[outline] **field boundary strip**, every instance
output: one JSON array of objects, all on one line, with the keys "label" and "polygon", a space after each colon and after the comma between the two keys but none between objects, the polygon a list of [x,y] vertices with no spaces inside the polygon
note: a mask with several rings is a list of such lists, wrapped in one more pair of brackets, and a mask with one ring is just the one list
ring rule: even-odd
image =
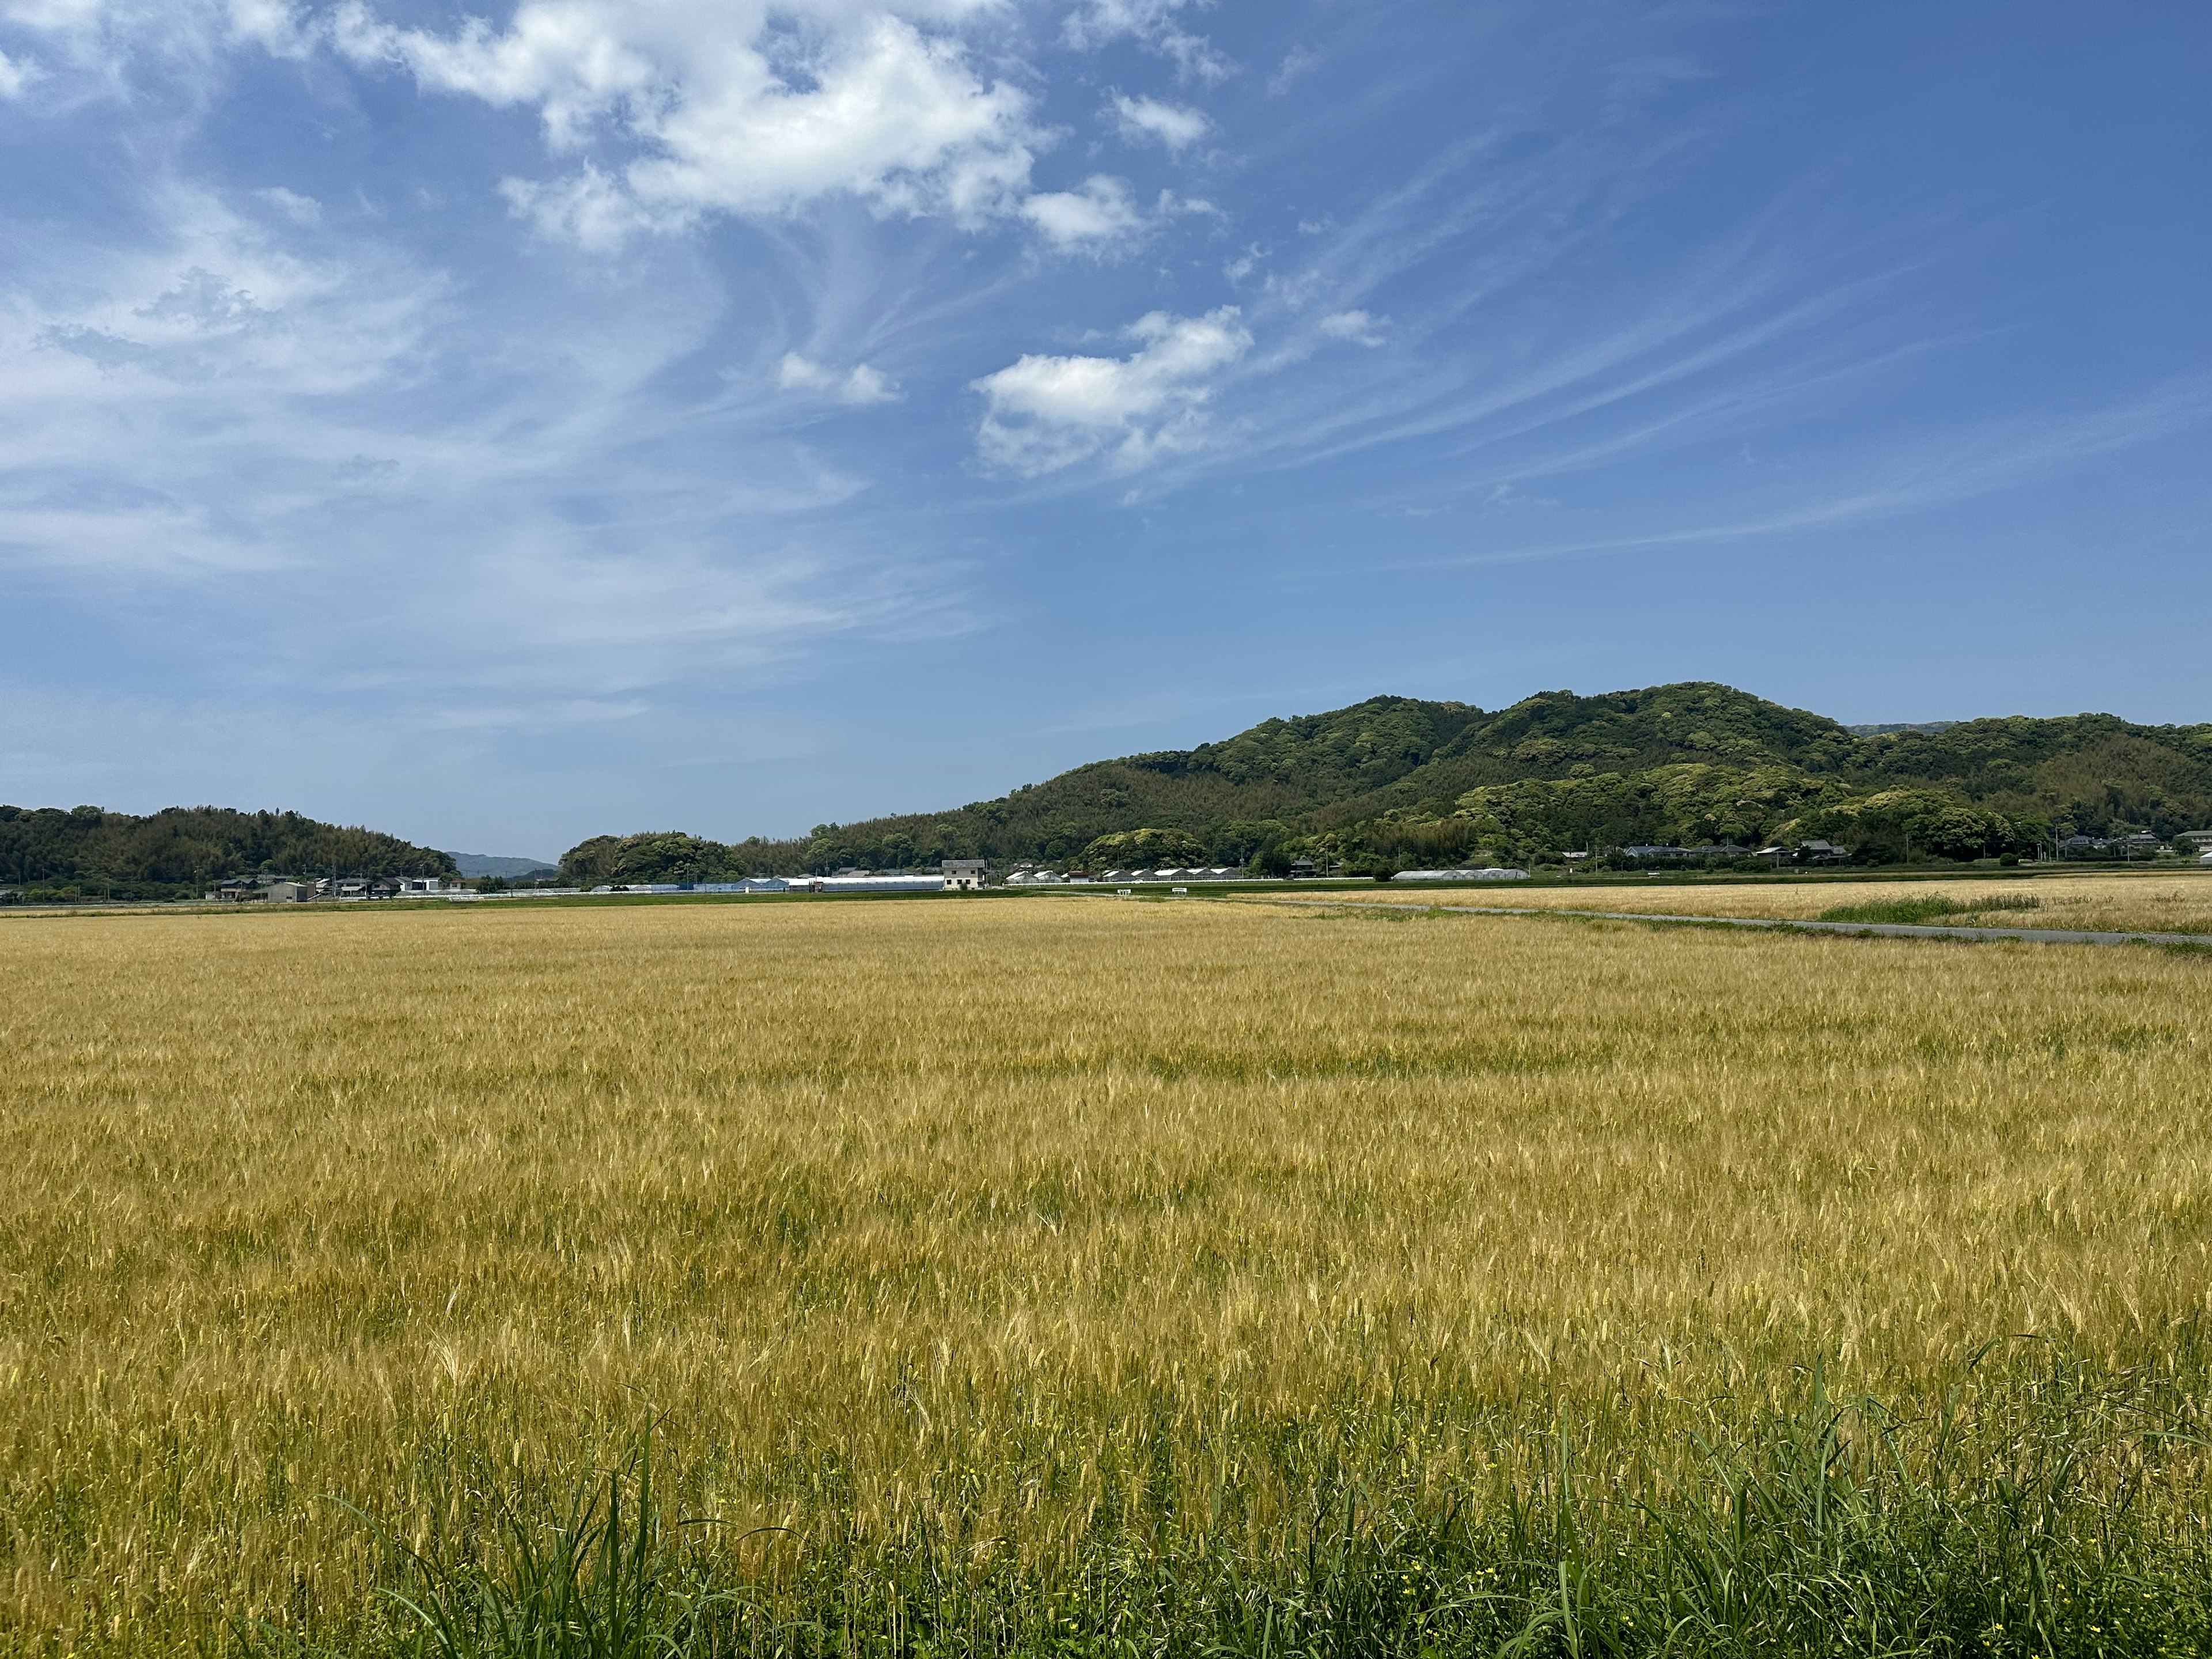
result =
[{"label": "field boundary strip", "polygon": [[1571,908],[1446,905],[1415,906],[1408,903],[1356,900],[1227,897],[1232,902],[1419,913],[1421,909],[1454,915],[1580,918],[1679,926],[1720,927],[1864,936],[1959,939],[1972,942],[2002,939],[2037,944],[2109,945],[2144,945],[2212,950],[2212,935],[2202,934],[1971,927],[1958,925],[1886,923],[1588,910]]}]

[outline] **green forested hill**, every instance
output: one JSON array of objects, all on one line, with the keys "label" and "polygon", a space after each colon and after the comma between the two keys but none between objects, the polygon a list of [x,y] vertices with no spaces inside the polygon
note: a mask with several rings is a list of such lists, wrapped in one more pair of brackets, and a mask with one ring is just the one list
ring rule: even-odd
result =
[{"label": "green forested hill", "polygon": [[330,825],[290,812],[245,812],[213,807],[170,808],[143,817],[83,805],[66,811],[0,805],[0,886],[125,897],[169,897],[191,894],[225,878],[264,872],[308,876],[337,872],[355,875],[449,875],[455,869],[447,854],[371,830]]},{"label": "green forested hill", "polygon": [[[927,866],[945,856],[1073,861],[1099,837],[1144,830],[1182,831],[1218,860],[1238,861],[1267,847],[1374,861],[1455,860],[1480,850],[1508,859],[1639,842],[1753,842],[1787,834],[1828,836],[1878,858],[1911,850],[1958,857],[2032,848],[2052,831],[2173,833],[2212,823],[2212,726],[2145,728],[2106,715],[1971,720],[1940,729],[1856,734],[1830,718],[1775,704],[1717,684],[1692,682],[1591,696],[1543,692],[1501,710],[1385,696],[1327,714],[1267,721],[1217,744],[1091,763],[999,799],[945,811],[819,827],[809,840],[718,848],[715,867],[759,871]],[[595,879],[625,879],[627,859],[665,871],[669,836],[588,842]]]}]

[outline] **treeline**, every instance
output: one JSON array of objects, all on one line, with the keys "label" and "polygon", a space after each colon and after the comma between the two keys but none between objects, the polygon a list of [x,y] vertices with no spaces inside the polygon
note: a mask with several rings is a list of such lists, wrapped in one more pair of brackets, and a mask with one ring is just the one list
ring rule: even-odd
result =
[{"label": "treeline", "polygon": [[169,808],[143,817],[85,805],[67,810],[0,805],[0,884],[24,899],[82,897],[170,898],[193,896],[225,879],[257,874],[453,875],[455,868],[447,854],[364,828],[330,825],[293,812],[247,812],[209,806]]},{"label": "treeline", "polygon": [[[932,871],[946,860],[995,856],[975,838],[848,836],[834,825],[824,825],[807,838],[777,841],[757,838],[726,844],[673,830],[593,837],[569,849],[560,860],[559,878],[563,883],[586,886],[735,881],[751,877],[827,874],[848,867],[879,871]],[[1280,848],[1285,868],[1305,839],[1298,827],[1280,823],[1250,823],[1239,821],[1212,826],[1204,836],[1180,829],[1143,828],[1098,836],[1068,857],[1048,854],[1073,867],[1100,869],[1216,862],[1241,865]]]},{"label": "treeline", "polygon": [[[2047,817],[2015,817],[1931,788],[1893,788],[1859,793],[1843,781],[1776,766],[1747,770],[1693,765],[1482,787],[1461,797],[1448,823],[1504,856],[1527,860],[1571,850],[1595,853],[1638,844],[1758,847],[1818,838],[1852,847],[1863,862],[1888,863],[1919,855],[1959,860],[2033,852],[2047,842],[2052,827]],[[1365,845],[1386,851],[1389,830],[1379,824],[1352,834]]]},{"label": "treeline", "polygon": [[[659,843],[679,843],[702,870],[709,848],[727,875],[927,867],[950,857],[1097,868],[1138,863],[1285,863],[1301,856],[1364,869],[1474,861],[1532,863],[1564,853],[1639,844],[1753,846],[1791,837],[1850,844],[1869,863],[1911,857],[1966,858],[2033,851],[2053,835],[2173,834],[2212,825],[2212,726],[2147,727],[2097,714],[2049,720],[2014,717],[1865,733],[1709,682],[1589,696],[1547,691],[1495,712],[1459,703],[1383,696],[1328,714],[1267,721],[1216,744],[1091,763],[1000,798],[938,812],[818,826],[805,839],[713,843],[683,836],[600,837],[569,854],[603,881],[667,879],[644,872],[669,866]],[[1174,837],[1180,857],[1116,858],[1107,837]]]}]

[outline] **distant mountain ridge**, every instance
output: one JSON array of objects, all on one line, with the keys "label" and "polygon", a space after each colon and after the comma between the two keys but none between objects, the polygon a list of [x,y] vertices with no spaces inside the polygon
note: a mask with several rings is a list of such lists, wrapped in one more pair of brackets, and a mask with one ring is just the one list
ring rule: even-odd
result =
[{"label": "distant mountain ridge", "polygon": [[1641,842],[1752,844],[1782,834],[1829,835],[1880,856],[2033,851],[2053,831],[2174,833],[2212,823],[2212,725],[2144,727],[2106,714],[1931,722],[1867,732],[1716,683],[1692,682],[1590,696],[1541,692],[1501,710],[1386,696],[1317,715],[1269,720],[1218,743],[1091,763],[991,801],[817,828],[805,840],[720,844],[685,836],[598,837],[563,856],[565,875],[624,879],[627,844],[666,874],[708,858],[722,871],[919,867],[946,857],[1073,861],[1101,836],[1150,830],[1185,831],[1218,860],[1241,860],[1267,848],[1324,853],[1352,861],[1455,860],[1480,848],[1518,860]]}]

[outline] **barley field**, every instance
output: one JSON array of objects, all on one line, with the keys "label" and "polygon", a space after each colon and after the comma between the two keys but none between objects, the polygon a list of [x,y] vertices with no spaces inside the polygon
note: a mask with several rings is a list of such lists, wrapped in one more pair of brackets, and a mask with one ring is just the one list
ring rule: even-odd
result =
[{"label": "barley field", "polygon": [[[2212,871],[2177,873],[2033,874],[2004,878],[1767,881],[1533,886],[1518,883],[1444,888],[1377,883],[1373,892],[1350,889],[1345,897],[1412,905],[1462,904],[1729,917],[1753,916],[1812,921],[1840,910],[1843,919],[2091,931],[2142,932],[2212,936]],[[1260,894],[1278,902],[1289,895]]]},{"label": "barley field", "polygon": [[2204,1407],[2212,1392],[2212,970],[2203,957],[2144,951],[1931,945],[1094,898],[18,919],[0,927],[0,1653],[877,1655],[2212,1652]]}]

